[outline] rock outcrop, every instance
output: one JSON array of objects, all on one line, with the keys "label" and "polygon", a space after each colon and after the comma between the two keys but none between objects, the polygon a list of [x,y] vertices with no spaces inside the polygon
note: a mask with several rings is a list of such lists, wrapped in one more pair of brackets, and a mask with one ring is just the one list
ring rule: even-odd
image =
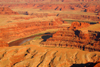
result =
[{"label": "rock outcrop", "polygon": [[100,61],[99,63],[98,61],[94,67],[100,67]]},{"label": "rock outcrop", "polygon": [[66,18],[64,19],[68,18],[66,19],[72,19],[83,20],[88,19],[89,20],[96,21],[100,21],[100,17],[98,16],[93,16],[87,15],[83,15],[71,14],[58,14],[57,16],[61,18]]},{"label": "rock outcrop", "polygon": [[79,48],[83,50],[94,51],[100,51],[100,47],[99,49],[100,45],[100,32],[91,31],[85,30],[81,31],[76,29],[89,26],[91,24],[85,23],[73,22],[71,27],[66,29],[61,30],[52,35],[52,37],[51,37],[45,41],[40,43],[47,46],[49,45],[52,46],[69,47],[73,47],[74,49],[74,47]]},{"label": "rock outcrop", "polygon": [[10,8],[6,7],[0,7],[0,15],[20,15],[18,13],[11,10]]},{"label": "rock outcrop", "polygon": [[90,24],[88,23],[82,22],[78,23],[80,22],[73,22],[70,27],[72,29],[77,29],[90,26]]}]

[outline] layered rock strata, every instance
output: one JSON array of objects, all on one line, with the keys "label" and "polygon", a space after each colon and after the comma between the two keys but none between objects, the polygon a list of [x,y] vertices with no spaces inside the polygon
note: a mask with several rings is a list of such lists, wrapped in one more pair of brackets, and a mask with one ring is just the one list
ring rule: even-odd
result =
[{"label": "layered rock strata", "polygon": [[88,23],[81,23],[83,24],[79,23],[78,24],[73,22],[71,27],[66,29],[61,30],[52,35],[52,37],[51,37],[45,41],[43,42],[40,43],[44,45],[45,45],[49,46],[47,45],[54,46],[67,47],[71,47],[75,48],[73,47],[79,48],[83,50],[94,51],[100,51],[100,47],[99,49],[100,45],[100,32],[90,31],[81,31],[76,29],[80,28],[85,27],[89,25]]},{"label": "layered rock strata", "polygon": [[32,35],[39,32],[44,31],[48,29],[60,28],[64,28],[63,27],[59,25],[63,24],[64,21],[63,20],[59,18],[55,18],[54,20],[46,21],[38,21],[34,22],[36,21],[30,22],[24,22],[18,23],[20,22],[14,23],[11,27],[11,24],[6,25],[0,28],[0,33],[1,31],[0,35],[0,39],[5,40],[3,41],[8,42],[21,38]]}]

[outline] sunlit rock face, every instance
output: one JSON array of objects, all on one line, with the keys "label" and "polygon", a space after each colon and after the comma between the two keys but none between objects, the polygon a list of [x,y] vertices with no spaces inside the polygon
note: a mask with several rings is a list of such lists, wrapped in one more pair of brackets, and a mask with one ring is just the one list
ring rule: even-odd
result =
[{"label": "sunlit rock face", "polygon": [[52,37],[48,38],[45,42],[41,42],[41,44],[48,46],[48,45],[52,46],[67,47],[73,47],[78,48],[83,50],[94,51],[100,51],[100,47],[99,49],[100,46],[99,43],[100,45],[100,38],[99,40],[100,36],[100,32],[91,31],[85,30],[79,30],[77,29],[82,28],[90,26],[90,25],[91,24],[87,23],[82,22],[84,23],[80,22],[82,23],[77,22],[73,22],[69,28],[60,30],[58,31],[54,34],[53,35]]}]

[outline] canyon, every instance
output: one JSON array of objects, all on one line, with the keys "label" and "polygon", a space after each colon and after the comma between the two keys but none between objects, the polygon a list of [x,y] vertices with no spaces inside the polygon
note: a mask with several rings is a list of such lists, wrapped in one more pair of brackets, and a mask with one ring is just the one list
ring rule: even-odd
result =
[{"label": "canyon", "polygon": [[0,0],[0,67],[99,67],[100,65],[100,17],[100,0]]}]

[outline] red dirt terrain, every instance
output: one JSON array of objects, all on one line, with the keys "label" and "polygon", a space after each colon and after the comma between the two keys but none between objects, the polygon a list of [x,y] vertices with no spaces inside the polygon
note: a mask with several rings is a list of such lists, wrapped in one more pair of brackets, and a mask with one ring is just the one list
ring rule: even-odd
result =
[{"label": "red dirt terrain", "polygon": [[[100,8],[99,10],[100,6],[99,1],[89,2],[85,1],[87,2],[81,2],[81,1],[77,3],[69,3],[65,4],[65,2],[63,3],[58,3],[57,1],[57,4],[51,4],[53,3],[48,4],[44,3],[46,4],[42,3],[29,3],[15,4],[8,4],[10,3],[6,4],[2,4],[2,1],[0,5],[2,7],[9,7],[13,9],[13,10],[17,10],[18,13],[26,15],[30,15],[37,14],[37,12],[39,13],[43,12],[41,13],[45,15],[44,9],[45,11],[49,11],[49,13],[47,12],[46,14],[51,14],[53,16],[57,16],[64,19],[76,19],[80,20],[93,21],[100,21],[100,17],[99,12],[100,14]],[[29,11],[33,11],[32,10],[28,10],[29,7],[31,9],[40,9],[40,11],[37,11],[36,12],[33,10],[34,11],[32,12]],[[22,8],[18,10],[17,9],[18,7]],[[23,10],[25,9],[27,8],[28,9],[24,11]],[[50,11],[51,10],[53,11]]]},{"label": "red dirt terrain", "polygon": [[[94,62],[98,61],[98,58],[100,58],[100,53],[98,52],[94,52],[82,51],[77,49],[73,49],[59,48],[42,47],[35,45],[27,45],[25,46],[19,46],[15,47],[17,46],[2,48],[0,48],[0,59],[1,57],[0,65],[1,67],[5,67],[5,66],[9,67],[13,66],[14,67],[38,67],[36,66],[43,67],[50,67],[48,66],[55,67],[53,66],[58,67],[70,67],[73,66],[71,67],[75,66],[74,67],[76,66],[72,64],[76,64],[77,66],[78,67],[86,67],[90,64],[85,65],[85,63],[90,62]],[[78,65],[79,64],[81,65]]]},{"label": "red dirt terrain", "polygon": [[4,1],[0,0],[0,2],[44,2],[42,1],[47,2],[74,2],[72,1],[76,2],[80,1],[81,2],[85,2],[96,1],[100,1],[98,0],[22,0],[24,1],[18,0],[2,0]]},{"label": "red dirt terrain", "polygon": [[18,13],[11,10],[10,8],[6,7],[0,7],[0,15],[20,15]]},{"label": "red dirt terrain", "polygon": [[[5,7],[11,6],[9,7],[15,9],[13,8],[17,6],[18,8],[18,6],[25,9],[28,8],[36,9],[40,9],[40,11],[47,10],[45,11],[49,10],[53,10],[57,12],[55,13],[53,13],[50,15],[54,16],[52,15],[60,17],[60,18],[67,19],[65,18],[70,19],[78,19],[79,21],[79,19],[83,20],[87,20],[85,19],[95,21],[100,21],[100,15],[99,17],[100,8],[99,10],[100,5],[93,6],[95,5],[88,6],[86,6],[91,4],[86,3],[88,4],[83,4],[77,3],[79,4],[56,4],[58,5],[54,4],[18,4],[12,5],[14,4],[10,5],[9,4],[7,5],[0,5],[3,6],[7,6]],[[38,14],[34,12],[30,13],[29,11],[20,11],[22,10],[18,11],[18,13],[25,14],[27,15],[28,13],[29,15]],[[66,11],[64,13],[60,13],[57,11]],[[75,13],[74,11],[77,11],[80,13],[78,14],[77,12]],[[69,11],[73,11],[72,13]],[[46,15],[43,13],[42,13],[42,14]],[[92,13],[90,14],[88,13]],[[88,14],[85,14],[86,13]],[[93,16],[92,14],[93,13]]]},{"label": "red dirt terrain", "polygon": [[9,45],[4,41],[0,40],[0,47],[8,47]]},{"label": "red dirt terrain", "polygon": [[3,6],[7,7],[11,7],[12,8],[17,7],[30,8],[39,8],[43,10],[52,10],[50,9],[60,11],[72,10],[77,11],[90,12],[100,12],[100,8],[99,10],[100,5],[100,4],[99,4],[96,2],[94,2],[95,5],[92,4],[94,3],[87,3],[89,2],[85,3],[84,2],[82,3],[77,3],[69,4],[71,3],[64,4],[66,3],[62,4],[44,4],[40,3],[39,4],[37,3],[35,4],[33,3],[34,4],[30,3],[23,4],[25,3],[21,4],[0,4],[0,6],[5,7]]},{"label": "red dirt terrain", "polygon": [[100,0],[0,0],[0,67],[100,67],[100,19]]}]

